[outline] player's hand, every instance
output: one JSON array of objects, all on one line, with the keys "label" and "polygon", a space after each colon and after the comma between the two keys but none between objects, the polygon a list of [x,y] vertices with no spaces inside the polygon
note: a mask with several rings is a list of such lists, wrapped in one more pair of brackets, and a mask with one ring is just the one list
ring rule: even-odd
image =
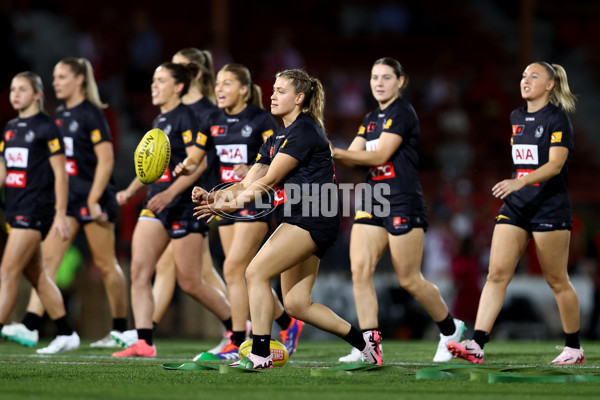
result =
[{"label": "player's hand", "polygon": [[146,207],[152,211],[156,214],[158,214],[164,210],[173,200],[175,196],[170,193],[168,189],[157,194],[151,198],[148,202]]},{"label": "player's hand", "polygon": [[235,175],[236,175],[240,178],[245,178],[245,177],[250,169],[250,167],[246,164],[237,164],[233,166],[234,171]]},{"label": "player's hand", "polygon": [[178,177],[176,176],[185,175],[189,175],[193,173],[197,168],[197,165],[193,164],[191,165],[187,165],[183,163],[185,162],[182,162],[178,163],[173,172],[173,176]]},{"label": "player's hand", "polygon": [[191,196],[194,203],[200,204],[203,200],[207,202],[209,194],[205,189],[201,188],[203,187],[195,186],[192,191],[192,195]]},{"label": "player's hand", "polygon": [[116,197],[117,203],[121,206],[126,205],[129,200],[132,197],[130,193],[126,190],[122,190],[118,192],[117,191]]},{"label": "player's hand", "polygon": [[524,187],[524,183],[519,179],[506,179],[496,184],[492,189],[492,193],[494,197],[502,199],[506,198],[508,195],[521,189]]},{"label": "player's hand", "polygon": [[98,222],[104,222],[108,221],[108,216],[102,209],[102,208],[99,203],[95,202],[96,203],[88,203],[88,207],[90,215],[93,221]]},{"label": "player's hand", "polygon": [[67,216],[63,214],[56,214],[54,218],[53,224],[51,230],[52,228],[53,235],[59,235],[63,241],[67,241],[69,239],[70,235]]}]

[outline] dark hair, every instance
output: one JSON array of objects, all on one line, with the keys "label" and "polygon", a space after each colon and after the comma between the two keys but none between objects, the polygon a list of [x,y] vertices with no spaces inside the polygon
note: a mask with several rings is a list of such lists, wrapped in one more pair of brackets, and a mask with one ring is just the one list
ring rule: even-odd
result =
[{"label": "dark hair", "polygon": [[192,64],[198,67],[198,71],[194,75],[195,78],[199,72],[202,72],[200,78],[195,80],[200,86],[200,92],[212,102],[215,103],[215,95],[214,91],[215,85],[215,76],[213,66],[212,53],[208,50],[200,50],[194,47],[190,47],[179,50],[176,54],[186,58],[188,61],[188,65]]},{"label": "dark hair", "polygon": [[384,57],[379,59],[374,62],[373,66],[378,65],[386,65],[392,68],[397,78],[404,77],[404,82],[402,86],[399,90],[399,95],[405,90],[408,85],[409,81],[409,77],[405,72],[400,62],[395,59],[388,57]]},{"label": "dark hair", "polygon": [[262,99],[262,92],[259,86],[252,83],[251,76],[248,68],[240,64],[234,63],[229,63],[222,67],[220,71],[226,72],[230,72],[234,74],[239,82],[243,85],[248,86],[248,91],[245,99],[243,100],[261,108],[263,108]]},{"label": "dark hair", "polygon": [[30,71],[25,71],[19,73],[15,75],[13,79],[18,78],[24,78],[28,80],[33,89],[34,93],[39,93],[41,94],[40,98],[36,101],[39,111],[44,111],[44,90],[43,83],[40,76]]},{"label": "dark hair", "polygon": [[302,112],[305,113],[315,120],[325,132],[324,123],[325,92],[321,83],[317,78],[314,78],[309,75],[304,70],[298,69],[280,71],[276,76],[278,78],[284,78],[289,80],[296,93],[304,93],[305,97],[302,106]]},{"label": "dark hair", "polygon": [[97,85],[94,76],[93,69],[90,62],[85,58],[79,58],[69,57],[61,60],[58,64],[67,65],[71,70],[75,76],[83,75],[84,79],[81,89],[83,90],[84,97],[93,104],[103,109],[108,107],[108,105],[101,102]]},{"label": "dark hair", "polygon": [[179,98],[183,96],[188,92],[190,85],[192,81],[195,77],[198,72],[198,67],[192,64],[185,65],[179,64],[174,63],[169,61],[170,62],[165,62],[160,65],[159,68],[164,68],[170,71],[171,75],[174,79],[176,84],[182,83],[184,85],[183,89],[179,95]]},{"label": "dark hair", "polygon": [[576,97],[570,90],[568,83],[566,72],[562,66],[558,64],[551,64],[542,61],[538,61],[531,64],[538,64],[545,68],[549,75],[550,79],[556,83],[550,93],[549,102],[558,107],[562,107],[566,112],[575,112],[575,107]]}]

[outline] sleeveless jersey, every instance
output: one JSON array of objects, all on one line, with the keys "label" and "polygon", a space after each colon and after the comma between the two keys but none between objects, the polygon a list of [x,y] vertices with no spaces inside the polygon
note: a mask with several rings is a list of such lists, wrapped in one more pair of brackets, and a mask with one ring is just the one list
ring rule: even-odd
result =
[{"label": "sleeveless jersey", "polygon": [[[192,110],[187,106],[181,104],[172,110],[155,118],[152,127],[162,129],[169,138],[171,147],[171,158],[166,171],[158,181],[150,185],[148,199],[165,190],[178,178],[172,176],[172,172],[178,164],[187,157],[186,148],[194,144],[193,138],[197,137],[198,133],[198,123]],[[167,208],[178,206],[192,206],[191,197],[192,186],[190,186],[173,199]]]},{"label": "sleeveless jersey", "polygon": [[39,113],[31,117],[23,119],[17,118],[7,122],[0,144],[0,154],[5,160],[7,172],[5,183],[6,189],[6,212],[8,217],[26,215],[35,218],[52,220],[54,213],[55,205],[54,182],[54,174],[49,162],[50,157],[57,154],[63,154],[64,150],[63,141],[59,131],[50,117],[43,113]]},{"label": "sleeveless jersey", "polygon": [[[86,200],[92,185],[97,164],[97,158],[93,147],[100,143],[112,140],[107,120],[102,110],[87,100],[81,103],[68,110],[63,104],[56,109],[55,122],[63,137],[65,149],[67,172],[69,176],[69,202]],[[112,176],[104,192],[115,194],[115,188]]]},{"label": "sleeveless jersey", "polygon": [[416,113],[410,103],[400,97],[391,104],[384,110],[378,108],[365,116],[356,136],[366,139],[366,151],[376,151],[381,134],[385,132],[396,134],[402,137],[402,143],[387,162],[382,165],[371,167],[367,176],[367,183],[373,186],[379,183],[390,184],[390,194],[386,196],[392,205],[407,204],[414,210],[425,210],[422,187],[418,178],[417,167],[419,162],[420,140],[419,122]]},{"label": "sleeveless jersey", "polygon": [[208,146],[199,146],[206,149],[214,146],[219,162],[219,170],[220,182],[238,182],[243,180],[234,173],[234,165],[239,164],[253,164],[259,150],[267,137],[272,135],[277,125],[270,113],[249,103],[244,110],[236,115],[229,115],[220,109],[211,114],[207,121],[202,125],[200,138],[205,138]]},{"label": "sleeveless jersey", "polygon": [[[574,148],[574,141],[572,124],[566,112],[552,104],[549,104],[534,113],[527,113],[525,106],[517,109],[511,113],[510,119],[512,127],[511,148],[513,165],[512,172],[512,178],[519,178],[538,168],[548,162],[550,148],[555,146],[566,147],[572,152]],[[527,186],[507,196],[504,201],[512,206],[522,210],[526,215],[533,216],[571,219],[571,206],[568,191],[568,158],[560,173],[546,181],[538,184]]]}]

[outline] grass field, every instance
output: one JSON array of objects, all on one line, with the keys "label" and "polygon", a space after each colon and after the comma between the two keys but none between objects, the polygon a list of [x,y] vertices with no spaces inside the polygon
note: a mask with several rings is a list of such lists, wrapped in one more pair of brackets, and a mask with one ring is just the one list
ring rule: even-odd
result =
[{"label": "grass field", "polygon": [[[163,362],[187,362],[201,350],[213,346],[215,342],[204,342],[157,339],[158,355],[157,359],[112,359],[110,349],[91,349],[85,341],[79,350],[50,356],[38,356],[34,350],[8,342],[0,342],[0,399],[209,399],[321,399],[363,399],[368,400],[391,399],[537,399],[600,398],[600,383],[491,383],[458,379],[415,379],[415,370],[435,365],[431,362],[437,343],[426,341],[384,341],[385,364],[394,367],[377,371],[345,373],[313,377],[310,370],[320,370],[338,365],[337,358],[349,351],[350,347],[340,340],[325,342],[313,342],[301,341],[298,351],[286,366],[259,373],[222,374],[217,371],[170,371],[160,368]],[[486,346],[486,365],[548,367],[547,363],[559,353],[553,347],[560,342],[492,342]],[[585,365],[566,368],[581,374],[600,375],[600,343],[584,342],[587,360]],[[450,365],[464,365],[467,363],[455,360]]]}]

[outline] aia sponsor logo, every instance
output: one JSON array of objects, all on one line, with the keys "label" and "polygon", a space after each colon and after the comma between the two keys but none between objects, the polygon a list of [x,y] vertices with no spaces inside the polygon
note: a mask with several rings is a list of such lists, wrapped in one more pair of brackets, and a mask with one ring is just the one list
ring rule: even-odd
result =
[{"label": "aia sponsor logo", "polygon": [[222,136],[227,134],[227,126],[222,126],[216,125],[210,127],[211,136]]},{"label": "aia sponsor logo", "polygon": [[371,180],[379,180],[390,179],[395,177],[395,171],[392,162],[388,162],[382,165],[370,168]]},{"label": "aia sponsor logo", "polygon": [[242,178],[236,175],[233,167],[220,167],[221,182],[227,182],[229,183],[234,182],[238,182],[242,181]]},{"label": "aia sponsor logo", "polygon": [[518,136],[522,135],[525,125],[512,125],[512,136]]},{"label": "aia sponsor logo", "polygon": [[21,188],[25,188],[26,186],[26,172],[22,171],[8,171],[6,176],[5,183],[7,187]]},{"label": "aia sponsor logo", "polygon": [[378,147],[378,145],[379,139],[373,139],[375,140],[370,140],[366,142],[366,150],[369,151],[376,151]]},{"label": "aia sponsor logo", "polygon": [[538,146],[536,145],[512,145],[512,152],[513,161],[514,165],[523,164],[539,165]]},{"label": "aia sponsor logo", "polygon": [[18,168],[27,168],[28,164],[28,159],[29,149],[20,147],[10,147],[6,148],[4,156],[6,161],[6,166],[9,168],[17,167]]},{"label": "aia sponsor logo", "polygon": [[241,163],[248,164],[248,156],[247,145],[216,145],[215,148],[221,162],[224,163]]}]

